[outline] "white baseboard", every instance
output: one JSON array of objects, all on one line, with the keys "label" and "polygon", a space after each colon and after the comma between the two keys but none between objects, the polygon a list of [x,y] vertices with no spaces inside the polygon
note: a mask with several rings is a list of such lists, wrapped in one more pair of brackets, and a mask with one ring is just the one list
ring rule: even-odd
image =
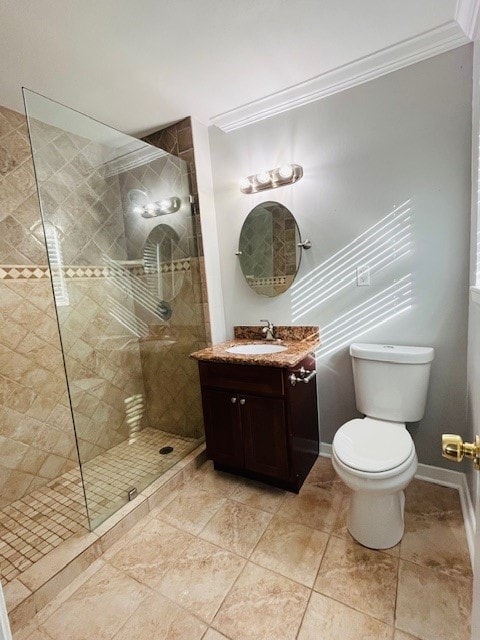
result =
[{"label": "white baseboard", "polygon": [[[460,472],[419,463],[415,478],[458,490],[459,494],[470,557],[473,568],[474,550],[475,524],[475,514],[465,474]],[[325,457],[331,457],[332,453],[332,445],[321,441],[319,455]]]},{"label": "white baseboard", "polygon": [[320,444],[319,456],[328,457],[330,458],[332,455],[332,446],[333,445],[322,442]]}]

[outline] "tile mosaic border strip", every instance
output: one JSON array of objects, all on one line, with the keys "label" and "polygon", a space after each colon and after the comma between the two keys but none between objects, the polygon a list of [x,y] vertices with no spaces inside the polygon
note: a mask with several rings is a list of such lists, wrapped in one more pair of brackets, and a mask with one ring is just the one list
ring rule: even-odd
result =
[{"label": "tile mosaic border strip", "polygon": [[249,281],[250,285],[259,286],[269,286],[273,285],[273,286],[285,284],[288,280],[292,280],[293,276],[283,276],[265,277],[261,277],[257,278],[252,276],[246,276],[247,280]]},{"label": "tile mosaic border strip", "polygon": [[[80,266],[72,265],[67,265],[61,268],[61,275],[66,279],[89,278],[103,278],[118,275],[118,271],[128,271],[129,275],[141,276],[158,272],[154,269],[146,269],[140,264],[124,264],[120,263],[115,268],[103,266],[85,265]],[[0,280],[37,280],[50,279],[50,268],[46,265],[0,265]],[[176,261],[161,263],[161,273],[177,273],[191,271],[190,257]]]}]

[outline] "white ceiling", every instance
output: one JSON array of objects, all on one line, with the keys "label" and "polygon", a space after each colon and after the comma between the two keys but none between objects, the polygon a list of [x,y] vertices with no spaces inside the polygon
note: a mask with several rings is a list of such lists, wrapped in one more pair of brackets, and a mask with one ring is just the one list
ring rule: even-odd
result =
[{"label": "white ceiling", "polygon": [[0,0],[0,104],[22,111],[22,85],[84,112],[123,131],[136,134],[151,131],[190,114],[206,124],[215,123],[227,130],[312,100],[470,41],[478,13],[478,0],[278,0]]}]

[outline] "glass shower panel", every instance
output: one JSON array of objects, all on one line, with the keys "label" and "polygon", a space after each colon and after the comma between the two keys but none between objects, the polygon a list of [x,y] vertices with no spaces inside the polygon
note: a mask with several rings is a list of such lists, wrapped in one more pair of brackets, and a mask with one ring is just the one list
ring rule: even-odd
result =
[{"label": "glass shower panel", "polygon": [[191,211],[188,166],[183,160],[26,89],[25,101],[44,230],[76,437],[90,522],[92,529],[202,442],[203,430],[196,366],[187,356],[195,349],[205,346],[205,329],[201,297],[199,261]]}]

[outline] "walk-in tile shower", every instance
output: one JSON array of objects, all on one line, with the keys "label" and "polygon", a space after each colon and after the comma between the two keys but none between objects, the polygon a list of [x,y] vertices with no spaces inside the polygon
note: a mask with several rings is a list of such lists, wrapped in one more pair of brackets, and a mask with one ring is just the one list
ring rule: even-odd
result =
[{"label": "walk-in tile shower", "polygon": [[196,367],[187,355],[206,345],[203,295],[197,237],[192,207],[189,163],[174,155],[120,132],[28,90],[24,94],[41,216],[38,209],[24,118],[8,110],[0,111],[0,124],[11,124],[7,136],[16,135],[11,164],[2,167],[3,188],[11,188],[10,199],[23,195],[10,208],[8,225],[0,223],[0,232],[7,234],[0,242],[3,329],[1,334],[3,390],[0,436],[4,455],[0,461],[0,556],[2,580],[9,581],[67,538],[82,530],[94,528],[204,440]]}]

